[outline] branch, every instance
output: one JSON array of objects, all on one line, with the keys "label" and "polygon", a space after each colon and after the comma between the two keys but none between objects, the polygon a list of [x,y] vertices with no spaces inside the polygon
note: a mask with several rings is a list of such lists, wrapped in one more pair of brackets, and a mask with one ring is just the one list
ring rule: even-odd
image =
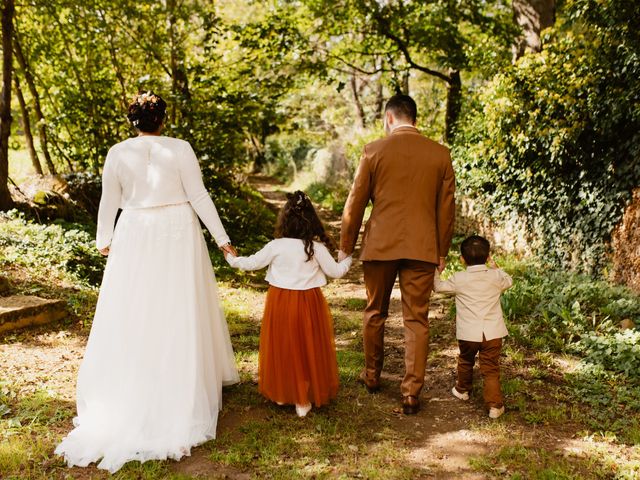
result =
[{"label": "branch", "polygon": [[452,82],[451,78],[447,75],[443,73],[418,64],[414,62],[409,51],[406,43],[391,31],[389,23],[379,12],[376,12],[373,17],[377,20],[382,34],[395,43],[398,48],[402,53],[409,66],[415,69],[423,72],[429,75],[439,78],[448,83]]}]

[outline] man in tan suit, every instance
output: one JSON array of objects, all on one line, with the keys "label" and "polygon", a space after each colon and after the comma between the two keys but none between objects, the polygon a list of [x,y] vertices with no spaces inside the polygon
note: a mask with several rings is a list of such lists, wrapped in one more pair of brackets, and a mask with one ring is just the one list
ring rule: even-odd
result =
[{"label": "man in tan suit", "polygon": [[353,253],[366,207],[371,199],[373,209],[364,231],[361,254],[367,295],[363,332],[365,365],[361,378],[371,394],[378,390],[384,355],[384,327],[388,312],[390,297],[397,276],[401,289],[405,337],[405,375],[401,385],[404,414],[415,414],[419,409],[419,396],[423,386],[429,341],[428,309],[436,268],[443,269],[452,238],[455,212],[454,203],[455,180],[448,148],[423,136],[415,127],[417,112],[416,104],[410,96],[396,95],[389,100],[385,108],[385,138],[366,145],[343,213],[340,246],[340,256]]}]

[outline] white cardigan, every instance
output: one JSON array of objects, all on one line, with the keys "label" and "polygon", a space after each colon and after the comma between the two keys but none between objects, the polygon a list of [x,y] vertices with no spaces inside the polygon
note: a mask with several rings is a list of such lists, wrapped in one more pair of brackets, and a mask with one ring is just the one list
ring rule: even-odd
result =
[{"label": "white cardigan", "polygon": [[507,273],[500,269],[494,268],[490,269],[483,265],[468,266],[466,271],[457,272],[447,280],[441,280],[437,274],[434,280],[434,292],[455,294],[456,308],[456,335],[458,340],[481,342],[484,333],[486,341],[507,336],[508,332],[503,317],[500,301],[501,293],[512,286],[512,279]]},{"label": "white cardigan", "polygon": [[258,270],[269,266],[266,278],[269,284],[280,288],[294,290],[306,290],[323,286],[328,282],[325,275],[335,278],[339,278],[345,275],[351,266],[352,258],[348,257],[341,262],[336,262],[324,244],[314,241],[314,255],[311,260],[307,261],[307,256],[304,250],[304,243],[301,239],[287,238],[280,238],[270,242],[257,253],[249,257],[235,257],[231,255],[226,256],[228,263],[233,267],[245,270]]},{"label": "white cardigan", "polygon": [[113,236],[115,219],[118,209],[137,209],[179,204],[189,202],[197,214],[213,236],[219,246],[229,243],[229,239],[221,222],[215,206],[204,186],[198,161],[192,148],[188,142],[175,138],[163,136],[141,136],[128,139],[113,146],[109,151],[104,165],[102,181],[102,194],[99,208],[96,245],[99,250],[110,245]]}]

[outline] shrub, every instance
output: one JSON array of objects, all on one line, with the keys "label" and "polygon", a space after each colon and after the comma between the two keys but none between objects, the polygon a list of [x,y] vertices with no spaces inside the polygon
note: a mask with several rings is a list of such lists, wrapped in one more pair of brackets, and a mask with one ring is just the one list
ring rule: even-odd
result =
[{"label": "shrub", "polygon": [[589,334],[582,337],[580,344],[580,349],[585,356],[585,361],[590,363],[602,365],[605,369],[616,372],[621,372],[640,380],[640,331],[634,330],[628,330],[607,336],[601,336],[593,334]]},{"label": "shrub", "polygon": [[16,264],[26,267],[35,277],[53,277],[68,281],[96,285],[100,283],[105,263],[104,259],[95,248],[93,232],[89,232],[90,226],[61,222],[43,225],[26,220],[22,214],[13,211],[0,216],[0,264]]},{"label": "shrub", "polygon": [[597,273],[606,263],[607,242],[615,225],[619,222],[632,189],[640,184],[640,105],[637,100],[640,96],[640,3],[627,0],[570,0],[565,3],[555,27],[546,32],[542,52],[523,56],[513,67],[504,70],[479,91],[457,136],[454,156],[458,164],[458,178],[462,191],[484,203],[487,214],[516,213],[526,221],[532,245],[540,253],[557,264],[592,274]]},{"label": "shrub", "polygon": [[607,335],[616,331],[615,324],[625,318],[640,319],[640,298],[624,287],[612,285],[604,280],[596,280],[584,275],[554,271],[548,268],[531,263],[517,263],[507,266],[514,278],[514,286],[502,295],[504,313],[509,322],[510,332],[519,343],[541,349],[559,352],[575,352],[580,351],[579,343],[584,336],[594,333]]}]

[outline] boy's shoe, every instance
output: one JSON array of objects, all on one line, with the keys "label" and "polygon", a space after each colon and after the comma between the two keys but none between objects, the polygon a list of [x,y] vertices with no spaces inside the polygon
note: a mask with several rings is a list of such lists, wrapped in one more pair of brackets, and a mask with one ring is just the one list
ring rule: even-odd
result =
[{"label": "boy's shoe", "polygon": [[306,405],[302,405],[296,404],[296,412],[299,417],[305,417],[312,408],[312,406],[310,403]]},{"label": "boy's shoe", "polygon": [[469,396],[468,392],[461,393],[457,391],[456,387],[454,386],[451,391],[452,394],[457,398],[461,400],[465,401],[469,400]]},{"label": "boy's shoe", "polygon": [[359,377],[359,381],[363,384],[364,384],[368,392],[368,393],[373,394],[377,393],[381,390],[380,389],[379,379],[378,382],[373,382],[368,381],[365,370],[363,370],[360,375]]},{"label": "boy's shoe", "polygon": [[489,411],[489,417],[493,419],[497,419],[498,418],[504,414],[505,410],[504,406],[503,406],[499,408],[491,407]]}]

